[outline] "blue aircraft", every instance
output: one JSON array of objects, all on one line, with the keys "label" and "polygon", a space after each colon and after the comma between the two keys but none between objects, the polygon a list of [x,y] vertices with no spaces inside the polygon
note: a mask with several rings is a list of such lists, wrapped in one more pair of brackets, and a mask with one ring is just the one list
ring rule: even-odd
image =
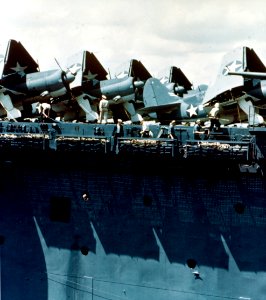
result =
[{"label": "blue aircraft", "polygon": [[253,49],[246,47],[239,47],[234,49],[225,55],[222,60],[217,77],[212,85],[208,89],[204,98],[204,106],[213,105],[215,102],[219,102],[226,120],[228,120],[232,123],[242,122],[247,120],[250,125],[259,125],[264,123],[263,115],[265,117],[264,107],[266,103],[266,68]]},{"label": "blue aircraft", "polygon": [[6,114],[8,119],[13,119],[20,118],[22,115],[23,106],[35,102],[45,102],[52,97],[57,97],[69,94],[70,92],[70,83],[74,81],[76,75],[80,68],[80,66],[76,64],[70,66],[65,71],[61,69],[57,69],[40,72],[38,64],[33,59],[21,43],[14,40],[9,40],[5,54],[0,63],[0,102],[4,110],[0,111],[1,115]]},{"label": "blue aircraft", "polygon": [[150,78],[146,81],[143,92],[143,107],[138,110],[143,116],[147,115],[151,118],[163,123],[162,122],[173,120],[182,121],[192,121],[201,118],[206,118],[208,111],[203,106],[203,99],[208,86],[204,85],[201,85],[194,89],[191,83],[180,69],[176,67],[170,67],[170,74],[168,82],[162,82],[158,79],[154,78]]},{"label": "blue aircraft", "polygon": [[[1,69],[0,80],[0,102],[3,108],[0,112],[0,116],[5,116],[9,119],[16,119],[27,116],[27,113],[32,113],[32,107],[37,103],[47,103],[51,105],[51,110],[58,115],[63,114],[65,120],[70,120],[80,116],[85,115],[86,121],[95,121],[98,117],[97,106],[102,95],[106,96],[110,102],[110,107],[121,103],[131,116],[132,121],[141,121],[141,116],[136,113],[134,105],[136,91],[144,86],[144,82],[137,79],[135,75],[124,78],[120,78],[108,79],[106,71],[94,54],[88,51],[81,51],[67,58],[64,69],[60,68],[41,72],[38,65],[23,46],[21,43],[14,40],[9,40],[5,55],[2,59],[0,69]],[[133,71],[133,63],[132,61],[131,74]]]}]

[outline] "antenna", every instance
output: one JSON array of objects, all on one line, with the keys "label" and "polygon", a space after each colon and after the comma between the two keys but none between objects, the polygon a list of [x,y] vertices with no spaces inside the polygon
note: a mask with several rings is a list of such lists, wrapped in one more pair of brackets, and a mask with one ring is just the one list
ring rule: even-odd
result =
[{"label": "antenna", "polygon": [[[37,65],[38,65],[37,69],[40,73],[40,68],[39,63],[37,58]],[[1,300],[1,299],[0,298],[0,300]]]},{"label": "antenna", "polygon": [[54,57],[55,61],[61,70],[63,71],[62,67],[61,66],[56,58],[55,59]]},{"label": "antenna", "polygon": [[110,69],[108,67],[109,78],[112,79],[110,71]]}]

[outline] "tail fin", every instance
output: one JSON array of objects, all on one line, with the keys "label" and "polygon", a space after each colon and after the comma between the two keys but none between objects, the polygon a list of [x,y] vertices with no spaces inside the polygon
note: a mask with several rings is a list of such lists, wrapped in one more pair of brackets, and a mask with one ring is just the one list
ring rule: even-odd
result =
[{"label": "tail fin", "polygon": [[229,52],[223,56],[221,64],[216,78],[214,82],[209,87],[205,94],[204,101],[205,104],[211,102],[215,100],[219,100],[221,102],[231,99],[234,96],[238,96],[242,95],[242,93],[244,82],[243,78],[239,76],[228,76],[228,70],[242,71],[246,70],[248,63],[248,56],[246,55],[247,51],[247,47],[239,47]]},{"label": "tail fin", "polygon": [[182,97],[190,91],[192,90],[192,85],[191,83],[182,71],[181,69],[174,66],[173,65],[170,69],[169,77],[164,77],[160,80],[167,88],[169,92],[179,96]]},{"label": "tail fin", "polygon": [[108,73],[107,72],[99,61],[96,57],[92,52],[84,51],[83,58],[83,74],[85,75],[92,74],[96,80],[100,81],[108,79],[107,78]]},{"label": "tail fin", "polygon": [[39,66],[38,65],[23,46],[21,43],[14,40],[9,40],[4,60],[4,64],[1,76],[1,78],[8,75],[17,73],[21,75],[21,76],[29,73],[38,72],[39,70]]},{"label": "tail fin", "polygon": [[266,72],[266,68],[265,66],[260,59],[253,49],[251,49],[247,47],[244,48],[245,52],[244,57],[246,57],[246,67],[245,71],[256,72]]},{"label": "tail fin", "polygon": [[[115,74],[115,77],[118,78],[132,77],[135,79],[133,80],[145,81],[152,77],[152,76],[143,64],[139,61],[135,59],[131,59],[129,63],[123,63],[123,64]],[[122,67],[122,72],[121,70]]]},{"label": "tail fin", "polygon": [[[237,48],[224,56],[217,78],[214,84],[209,87],[205,95],[204,102],[205,104],[215,99],[221,102],[229,100],[233,98],[238,98],[243,96],[243,92],[251,92],[252,88],[255,91],[257,88],[257,79],[266,79],[266,68],[265,66],[257,55],[254,50],[247,47],[241,47]],[[256,97],[256,93],[252,96]]]},{"label": "tail fin", "polygon": [[170,71],[169,82],[174,83],[175,83],[179,86],[182,87],[187,91],[192,89],[192,85],[191,83],[182,71],[181,69],[174,66],[173,65],[170,69]]},{"label": "tail fin", "polygon": [[244,48],[244,52],[245,68],[242,70],[234,70],[236,69],[231,67],[233,66],[227,66],[227,74],[225,72],[225,75],[235,75],[243,76],[243,78],[248,80],[251,79],[265,79],[266,77],[266,68],[265,66],[257,55],[254,50],[246,47]]},{"label": "tail fin", "polygon": [[[232,76],[236,75],[240,76],[245,79],[244,80],[244,91],[248,94],[253,97],[258,101],[266,98],[266,94],[264,86],[265,86],[266,74],[266,68],[265,66],[257,55],[253,49],[246,48],[245,56],[246,60],[246,68],[242,71],[232,70],[228,66],[228,75]],[[260,84],[259,80],[261,80]]]},{"label": "tail fin", "polygon": [[72,89],[81,87],[84,83],[84,80],[88,82],[88,84],[92,85],[94,84],[90,84],[94,81],[98,82],[102,80],[106,80],[107,78],[108,73],[107,72],[99,61],[93,53],[84,50],[77,53],[69,57],[66,62],[66,68],[70,68],[75,65],[79,65],[82,66],[80,70],[75,77],[75,80],[70,84],[70,88]]},{"label": "tail fin", "polygon": [[133,77],[138,80],[145,81],[152,77],[148,70],[145,67],[141,62],[136,60],[137,59],[132,59],[130,62],[129,72],[129,76]]}]

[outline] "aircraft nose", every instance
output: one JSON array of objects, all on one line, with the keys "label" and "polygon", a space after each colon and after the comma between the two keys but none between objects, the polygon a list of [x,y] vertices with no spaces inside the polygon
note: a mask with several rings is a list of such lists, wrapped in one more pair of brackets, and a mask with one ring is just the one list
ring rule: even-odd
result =
[{"label": "aircraft nose", "polygon": [[144,86],[144,82],[142,81],[136,81],[135,80],[134,85],[136,88],[140,88]]}]

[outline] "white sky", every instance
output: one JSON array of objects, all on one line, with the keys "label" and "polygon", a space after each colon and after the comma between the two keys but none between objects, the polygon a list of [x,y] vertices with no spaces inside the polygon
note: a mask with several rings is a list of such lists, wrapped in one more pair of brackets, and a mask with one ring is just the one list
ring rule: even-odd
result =
[{"label": "white sky", "polygon": [[266,65],[266,0],[260,0],[105,0],[66,0],[62,1],[46,0],[8,0],[1,7],[0,29],[1,27],[0,46],[4,47],[9,39],[14,39],[20,41],[38,63],[41,70],[57,67],[54,57],[58,59],[69,56],[81,50],[87,50],[93,52],[106,70],[112,74],[126,66],[132,58],[138,59],[143,63],[153,76],[168,75],[170,65],[180,67],[192,83],[196,85],[201,83],[210,84],[216,76],[223,55],[234,48],[240,46],[247,46],[253,48]]}]

